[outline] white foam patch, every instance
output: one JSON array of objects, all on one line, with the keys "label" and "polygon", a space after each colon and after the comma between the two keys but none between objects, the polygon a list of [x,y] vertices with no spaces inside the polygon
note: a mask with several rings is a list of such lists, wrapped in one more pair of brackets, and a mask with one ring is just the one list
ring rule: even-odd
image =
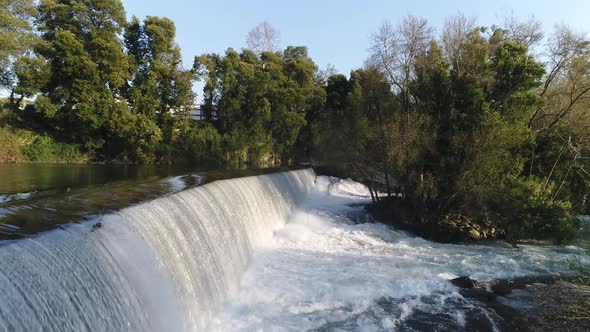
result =
[{"label": "white foam patch", "polygon": [[174,176],[176,177],[172,177],[165,180],[169,185],[171,189],[170,188],[170,192],[177,192],[186,188],[186,184],[183,180],[183,176]]}]

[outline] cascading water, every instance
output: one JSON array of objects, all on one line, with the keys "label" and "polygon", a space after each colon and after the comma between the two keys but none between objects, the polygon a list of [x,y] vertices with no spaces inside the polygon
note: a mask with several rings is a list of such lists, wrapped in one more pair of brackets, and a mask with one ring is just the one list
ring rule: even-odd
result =
[{"label": "cascading water", "polygon": [[168,331],[199,330],[206,327],[214,311],[223,301],[237,292],[241,274],[247,268],[252,251],[270,241],[274,229],[285,223],[289,214],[304,198],[313,185],[315,176],[311,169],[282,173],[219,181],[151,201],[104,217],[99,227],[94,223],[74,224],[27,239],[0,242],[0,331]]}]

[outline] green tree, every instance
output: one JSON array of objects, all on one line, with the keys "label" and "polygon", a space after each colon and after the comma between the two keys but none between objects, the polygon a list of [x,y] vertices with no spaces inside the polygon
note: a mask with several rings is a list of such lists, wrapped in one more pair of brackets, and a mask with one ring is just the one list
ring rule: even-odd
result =
[{"label": "green tree", "polygon": [[[11,93],[10,103],[16,108],[24,98],[22,89],[16,92],[18,80],[16,71],[18,64],[14,64],[22,57],[27,57],[33,50],[33,46],[37,43],[37,38],[34,32],[34,28],[33,21],[37,14],[34,0],[2,0],[0,3],[0,46],[0,82],[0,89],[8,89]],[[22,96],[18,99],[16,95]],[[19,69],[22,69],[22,63]]]},{"label": "green tree", "polygon": [[[374,106],[387,100],[385,93],[376,94],[375,85],[362,84],[363,101],[371,128],[383,128],[376,132],[370,129],[364,157],[366,165],[383,165],[391,170],[392,182],[401,186],[404,193],[402,207],[409,207],[413,222],[433,224],[460,225],[465,230],[475,223],[487,227],[500,227],[513,242],[525,237],[565,239],[570,236],[573,225],[570,213],[583,209],[588,193],[586,182],[583,153],[587,150],[588,137],[566,126],[558,134],[532,130],[531,119],[538,123],[542,116],[549,113],[538,89],[549,90],[541,85],[545,67],[532,56],[520,38],[512,38],[509,30],[496,29],[485,35],[486,30],[464,20],[445,31],[445,53],[435,40],[426,47],[422,38],[429,34],[425,22],[416,19],[403,22],[397,29],[385,24],[376,36],[369,63],[381,71],[391,85],[380,89],[392,91],[401,105],[387,108],[385,126],[371,116]],[[337,89],[338,85],[329,83],[327,89],[327,105],[346,104]],[[580,75],[572,75],[583,87],[582,62],[571,60],[569,70]],[[552,119],[567,122],[568,114],[575,113],[570,103]],[[585,89],[577,86],[567,91],[574,91],[570,96],[584,95]],[[378,181],[382,171],[372,170],[369,181]],[[408,44],[398,49],[394,47],[399,40],[407,40]],[[560,79],[558,75],[549,80],[553,88]],[[342,130],[333,126],[326,136]],[[357,77],[368,77],[365,70]],[[385,170],[386,189],[390,192]],[[472,233],[480,236],[482,228]],[[337,106],[343,110],[351,105]],[[582,41],[571,45],[585,45]]]},{"label": "green tree", "polygon": [[[204,94],[205,110],[216,110],[219,116],[218,126],[223,138],[228,160],[242,162],[288,162],[294,158],[298,147],[305,151],[311,130],[306,121],[307,114],[320,107],[323,102],[323,88],[316,83],[317,67],[309,57],[305,47],[288,47],[283,53],[263,52],[259,55],[250,50],[244,50],[240,53],[228,48],[223,58],[213,54],[196,57],[193,71],[201,78],[205,80]],[[300,137],[303,128],[307,129],[305,138]]]},{"label": "green tree", "polygon": [[193,107],[195,95],[192,90],[192,84],[193,76],[191,72],[182,68],[180,49],[175,42],[175,25],[169,18],[147,17],[142,24],[134,17],[127,28],[125,34],[125,44],[135,69],[131,84],[126,94],[134,113],[141,114],[155,121],[163,133],[164,144],[170,144],[173,139],[174,122]]},{"label": "green tree", "polygon": [[149,153],[145,153],[145,149],[161,139],[160,130],[151,123],[149,119],[135,116],[129,108],[123,93],[130,78],[132,68],[124,51],[120,36],[126,23],[123,6],[119,0],[58,1],[42,0],[39,5],[39,27],[43,41],[37,51],[49,64],[49,77],[41,89],[41,94],[35,104],[35,108],[54,124],[59,135],[66,140],[82,144],[87,151],[94,152],[101,157],[114,157],[131,160],[149,158]]},{"label": "green tree", "polygon": [[205,84],[203,90],[203,101],[202,110],[204,115],[204,119],[209,122],[213,120],[213,116],[220,98],[219,89],[221,70],[221,66],[222,58],[217,54],[207,54],[205,55],[195,57],[193,67],[193,73],[199,79],[203,78]]}]

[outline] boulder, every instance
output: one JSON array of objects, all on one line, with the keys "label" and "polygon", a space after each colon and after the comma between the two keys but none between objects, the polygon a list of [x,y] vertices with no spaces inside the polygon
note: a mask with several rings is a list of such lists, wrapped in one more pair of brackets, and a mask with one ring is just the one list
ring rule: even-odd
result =
[{"label": "boulder", "polygon": [[462,276],[454,279],[451,279],[450,282],[454,285],[461,288],[472,288],[477,286],[478,285],[477,281],[470,278],[466,276]]},{"label": "boulder", "polygon": [[510,294],[512,292],[512,288],[509,282],[505,280],[498,280],[498,281],[492,284],[491,287],[492,292],[498,295],[503,296]]}]

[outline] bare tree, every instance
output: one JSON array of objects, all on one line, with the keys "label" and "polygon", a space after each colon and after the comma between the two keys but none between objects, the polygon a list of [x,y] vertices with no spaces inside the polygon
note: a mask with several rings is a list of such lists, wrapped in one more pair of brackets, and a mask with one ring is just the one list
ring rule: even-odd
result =
[{"label": "bare tree", "polygon": [[404,110],[408,111],[410,107],[410,101],[409,84],[413,76],[413,64],[418,55],[425,51],[433,37],[433,29],[429,27],[426,19],[411,16],[407,16],[396,28],[388,20],[382,24],[377,33],[372,36],[372,44],[370,50],[370,56],[367,62],[368,66],[377,68],[385,74],[393,88],[395,93],[399,96],[400,102]]},{"label": "bare tree", "polygon": [[456,68],[460,62],[460,53],[461,45],[467,41],[468,35],[474,31],[477,27],[476,22],[476,18],[472,17],[468,17],[460,12],[454,16],[445,18],[443,27],[441,41],[442,39],[442,47],[445,55]]},{"label": "bare tree", "polygon": [[327,64],[326,68],[324,69],[320,69],[317,74],[318,79],[322,82],[322,84],[326,85],[330,77],[335,75],[339,73],[338,72],[335,66],[331,64]]},{"label": "bare tree", "polygon": [[568,26],[558,25],[548,41],[545,54],[543,54],[547,73],[539,93],[544,100],[543,105],[536,109],[529,122],[529,127],[540,129],[554,126],[560,121],[576,111],[587,112],[587,107],[590,100],[590,43],[585,34],[573,32]]},{"label": "bare tree", "polygon": [[249,49],[253,50],[258,55],[265,51],[275,52],[279,50],[280,44],[280,32],[275,28],[267,22],[263,22],[259,24],[248,33],[246,42]]},{"label": "bare tree", "polygon": [[525,21],[519,21],[512,12],[504,16],[503,21],[502,29],[506,31],[507,36],[512,39],[524,43],[527,47],[531,47],[537,44],[543,40],[544,35],[542,31],[542,23],[535,16],[531,16]]}]

